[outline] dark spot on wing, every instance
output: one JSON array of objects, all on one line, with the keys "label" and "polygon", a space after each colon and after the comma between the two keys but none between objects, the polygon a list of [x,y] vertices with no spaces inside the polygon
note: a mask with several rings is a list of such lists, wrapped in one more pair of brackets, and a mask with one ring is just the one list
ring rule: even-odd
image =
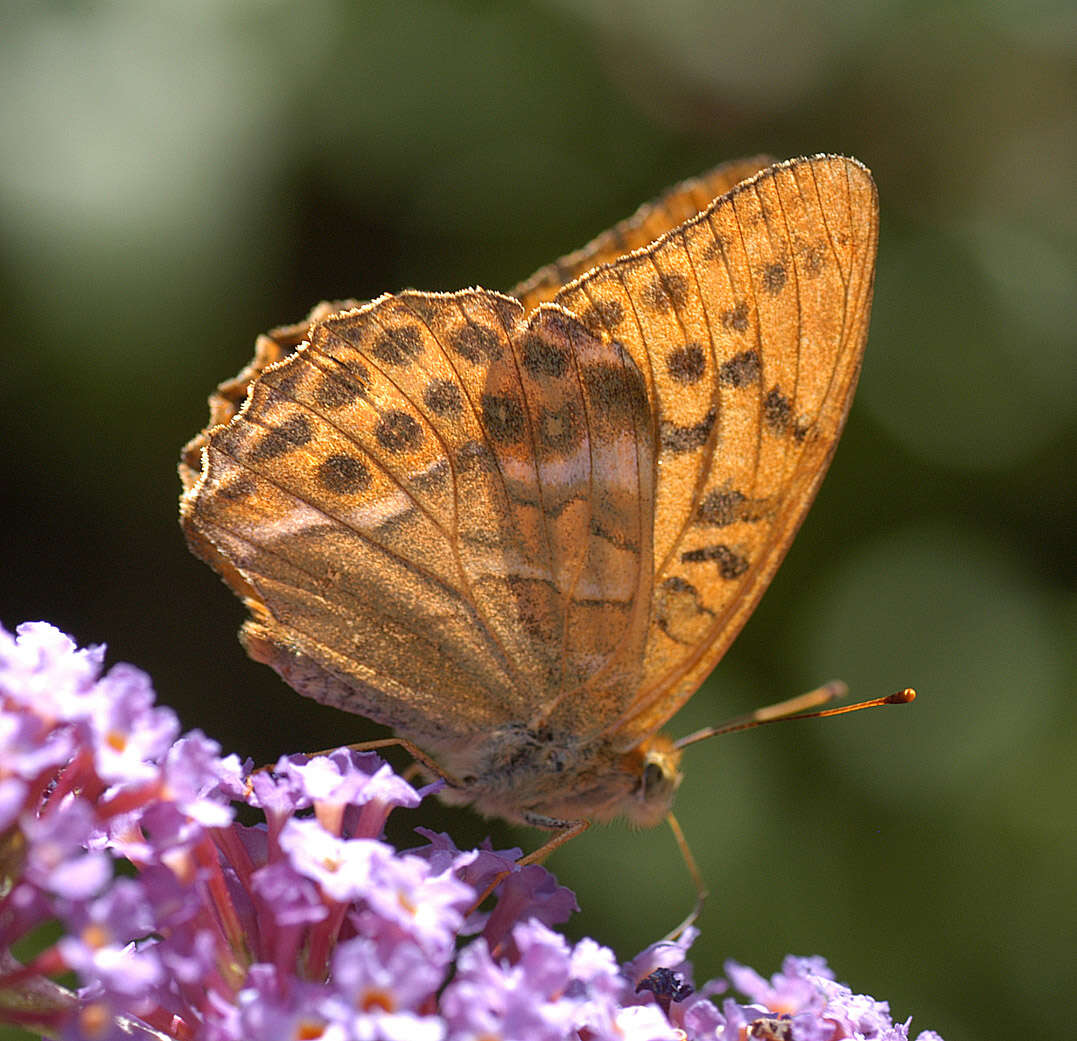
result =
[{"label": "dark spot on wing", "polygon": [[[315,401],[321,406],[331,409],[343,407],[366,395],[364,386],[350,377],[347,370],[342,368],[337,374],[326,372],[321,373],[315,385],[313,393]],[[368,376],[367,370],[362,365],[353,367],[351,371],[358,375],[361,368],[362,374],[361,378]]]},{"label": "dark spot on wing", "polygon": [[703,446],[707,441],[717,416],[716,410],[712,408],[699,423],[687,426],[680,426],[669,421],[662,420],[660,427],[661,447],[663,451],[682,453],[694,450]]},{"label": "dark spot on wing", "polygon": [[538,428],[541,447],[551,452],[563,452],[579,443],[581,432],[580,416],[576,407],[572,402],[568,402],[558,409],[543,409],[539,417]]},{"label": "dark spot on wing", "polygon": [[544,378],[562,378],[568,370],[570,363],[569,351],[563,346],[546,337],[532,333],[525,336],[522,345],[522,358],[524,367],[531,376],[537,379]]},{"label": "dark spot on wing", "polygon": [[596,406],[609,412],[618,424],[626,417],[639,415],[649,408],[645,385],[641,373],[625,364],[598,363],[585,366],[582,371],[582,378],[589,395]]},{"label": "dark spot on wing", "polygon": [[463,405],[463,399],[459,386],[451,380],[436,378],[431,380],[424,390],[423,395],[423,401],[429,409],[439,416],[454,416],[459,414]]},{"label": "dark spot on wing", "polygon": [[525,427],[524,411],[520,403],[515,397],[488,393],[483,395],[481,401],[483,425],[491,438],[496,442],[507,443],[518,441],[522,438]]},{"label": "dark spot on wing", "polygon": [[665,313],[676,307],[682,307],[687,300],[688,292],[688,283],[685,277],[676,273],[669,273],[655,278],[644,286],[641,292],[641,300],[644,306],[652,312]]},{"label": "dark spot on wing", "polygon": [[792,417],[792,407],[790,402],[775,384],[767,394],[763,403],[763,414],[765,423],[772,433],[780,436],[785,434],[789,428]]},{"label": "dark spot on wing", "polygon": [[722,385],[740,388],[758,381],[761,373],[761,364],[758,352],[754,350],[747,350],[737,354],[722,364],[719,368],[719,380]]},{"label": "dark spot on wing", "polygon": [[293,393],[302,380],[303,370],[299,368],[293,363],[263,377],[263,382],[268,385],[274,387],[275,392],[281,396],[287,398],[293,397]]},{"label": "dark spot on wing", "polygon": [[[339,343],[358,348],[361,344],[372,323],[368,312],[360,314],[341,315],[330,319],[323,323],[320,327],[326,334]],[[313,332],[317,334],[317,326]]]},{"label": "dark spot on wing", "polygon": [[599,300],[595,301],[582,312],[581,319],[584,325],[593,332],[611,331],[623,322],[625,316],[622,304],[617,299]]},{"label": "dark spot on wing", "polygon": [[380,445],[391,452],[398,453],[417,447],[424,439],[421,425],[408,413],[398,410],[390,410],[379,420],[375,428],[375,435]]},{"label": "dark spot on wing", "polygon": [[668,637],[676,642],[688,645],[695,644],[698,640],[701,623],[706,625],[706,617],[713,617],[713,612],[702,604],[697,588],[681,576],[674,575],[665,579],[656,591],[654,601],[654,618],[657,624]]},{"label": "dark spot on wing", "polygon": [[251,450],[249,458],[253,461],[265,461],[287,453],[310,442],[313,436],[309,419],[304,414],[295,414],[282,422],[276,429],[270,430],[260,442]]},{"label": "dark spot on wing", "polygon": [[343,360],[331,356],[343,371],[347,371],[353,374],[358,382],[365,388],[370,383],[370,376],[369,369],[351,351]]},{"label": "dark spot on wing", "polygon": [[721,489],[710,492],[700,503],[697,509],[696,522],[703,525],[719,527],[728,525],[744,518],[745,506],[749,499],[741,492],[733,489]]},{"label": "dark spot on wing", "polygon": [[700,344],[692,343],[674,351],[667,357],[667,369],[671,377],[678,382],[688,384],[697,382],[703,375],[706,367],[704,354]]},{"label": "dark spot on wing", "polygon": [[370,471],[360,459],[344,453],[338,453],[327,458],[318,466],[317,479],[324,489],[334,494],[344,495],[355,494],[367,488],[370,482]]},{"label": "dark spot on wing", "polygon": [[422,352],[422,337],[419,327],[415,325],[405,325],[398,327],[384,330],[376,336],[371,349],[372,355],[382,362],[396,366],[407,365]]},{"label": "dark spot on wing", "polygon": [[740,332],[746,331],[749,326],[749,309],[746,301],[740,301],[733,308],[722,312],[720,319],[724,328]]},{"label": "dark spot on wing", "polygon": [[720,577],[727,580],[732,580],[742,575],[749,568],[749,560],[722,543],[684,552],[680,555],[682,563],[716,562]]},{"label": "dark spot on wing", "polygon": [[662,589],[667,592],[685,592],[693,595],[697,595],[697,590],[692,584],[682,577],[678,576],[671,576],[662,583]]},{"label": "dark spot on wing", "polygon": [[450,345],[455,352],[467,360],[475,364],[487,361],[497,361],[502,356],[502,343],[500,337],[492,330],[476,323],[469,323],[452,331],[448,337]]},{"label": "dark spot on wing", "polygon": [[775,262],[765,268],[762,275],[763,288],[769,293],[773,295],[779,294],[786,284],[787,276],[785,265],[780,262]]},{"label": "dark spot on wing", "polygon": [[715,262],[724,259],[726,252],[726,241],[724,235],[716,234],[713,242],[707,244],[703,249],[701,254],[704,260],[711,262]]}]

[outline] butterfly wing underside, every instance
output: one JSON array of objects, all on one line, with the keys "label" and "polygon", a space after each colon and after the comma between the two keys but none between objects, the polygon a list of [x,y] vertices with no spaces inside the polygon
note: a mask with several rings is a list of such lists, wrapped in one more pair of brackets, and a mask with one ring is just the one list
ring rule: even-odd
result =
[{"label": "butterfly wing underside", "polygon": [[183,523],[193,549],[212,564],[252,610],[243,639],[252,656],[275,667],[299,692],[388,724],[429,748],[466,743],[498,726],[581,709],[569,695],[600,673],[591,695],[611,719],[624,709],[623,692],[638,687],[650,602],[655,432],[641,372],[621,346],[590,333],[578,319],[552,304],[526,315],[518,301],[481,289],[446,295],[407,292],[313,323],[307,346],[259,376],[242,411],[207,437],[201,478],[183,499]]},{"label": "butterfly wing underside", "polygon": [[853,159],[820,156],[771,166],[643,250],[584,275],[554,297],[601,336],[624,345],[644,373],[658,429],[653,601],[640,687],[623,714],[601,729],[629,745],[660,727],[698,687],[733,640],[765,590],[814,498],[840,435],[858,376],[869,320],[878,224],[876,191],[868,171]]}]

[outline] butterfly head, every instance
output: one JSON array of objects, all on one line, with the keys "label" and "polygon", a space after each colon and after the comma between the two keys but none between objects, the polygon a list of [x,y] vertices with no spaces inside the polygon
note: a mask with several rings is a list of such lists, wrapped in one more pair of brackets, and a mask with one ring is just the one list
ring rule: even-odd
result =
[{"label": "butterfly head", "polygon": [[647,828],[656,826],[667,817],[670,812],[674,795],[683,778],[680,768],[682,753],[667,735],[659,733],[648,739],[631,752],[632,770],[638,777],[637,786],[620,809],[634,825]]}]

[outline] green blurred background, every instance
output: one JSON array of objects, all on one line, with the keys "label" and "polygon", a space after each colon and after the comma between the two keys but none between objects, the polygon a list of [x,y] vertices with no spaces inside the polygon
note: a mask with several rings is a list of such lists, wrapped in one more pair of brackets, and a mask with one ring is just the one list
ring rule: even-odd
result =
[{"label": "green blurred background", "polygon": [[[1077,967],[1077,743],[1074,648],[1077,211],[1077,10],[1072,3],[696,2],[370,3],[227,0],[164,4],[6,3],[0,46],[0,319],[8,357],[0,383],[0,429],[5,447],[2,621],[43,618],[148,670],[184,723],[259,761],[372,735],[360,720],[306,702],[244,656],[234,637],[243,611],[212,573],[188,554],[176,522],[178,447],[204,425],[206,393],[248,359],[256,332],[302,317],[317,300],[402,289],[504,288],[592,236],[671,183],[740,154],[853,153],[874,170],[883,208],[874,318],[861,388],[831,473],[783,569],[733,650],[672,728],[680,734],[841,675],[861,698],[914,684],[922,695],[916,706],[741,734],[692,748],[677,811],[712,891],[694,956],[700,978],[719,974],[727,956],[773,972],[785,952],[826,954],[840,977],[950,1040],[1054,1035]],[[618,826],[594,831],[555,854],[550,865],[580,896],[572,934],[592,933],[626,958],[670,928],[690,906],[691,886],[667,828],[640,834]],[[460,813],[421,818],[468,841],[486,835],[533,850],[543,837]]]}]

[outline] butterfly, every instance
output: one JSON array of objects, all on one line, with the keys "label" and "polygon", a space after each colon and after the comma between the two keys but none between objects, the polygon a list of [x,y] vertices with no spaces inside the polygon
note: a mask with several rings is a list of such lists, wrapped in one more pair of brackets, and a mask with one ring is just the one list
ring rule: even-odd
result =
[{"label": "butterfly", "polygon": [[189,543],[251,610],[240,636],[252,658],[270,665],[300,693],[390,726],[447,782],[443,795],[492,815],[568,833],[620,816],[649,827],[670,816],[683,747],[660,730],[701,684],[739,632],[775,573],[825,474],[850,407],[868,331],[878,227],[877,191],[868,170],[854,159],[822,155],[773,164],[763,157],[730,163],[674,188],[593,241],[505,293],[474,288],[452,293],[405,292],[319,306],[306,321],[259,338],[255,361],[211,398],[211,425],[184,449],[181,519]]}]

